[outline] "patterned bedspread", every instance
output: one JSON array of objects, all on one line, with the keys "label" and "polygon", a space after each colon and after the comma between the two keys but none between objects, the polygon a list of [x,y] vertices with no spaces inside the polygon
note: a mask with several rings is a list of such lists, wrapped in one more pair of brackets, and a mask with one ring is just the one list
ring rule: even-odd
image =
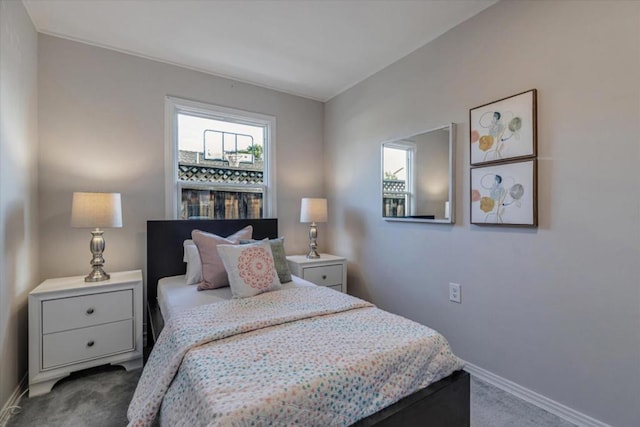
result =
[{"label": "patterned bedspread", "polygon": [[251,298],[225,301],[194,308],[173,317],[165,326],[147,362],[128,410],[129,426],[151,426],[159,411],[161,424],[169,426],[257,426],[264,425],[347,426],[462,368],[462,361],[453,355],[447,342],[439,333],[424,326],[376,308],[368,302],[322,287],[309,287],[270,292]]}]

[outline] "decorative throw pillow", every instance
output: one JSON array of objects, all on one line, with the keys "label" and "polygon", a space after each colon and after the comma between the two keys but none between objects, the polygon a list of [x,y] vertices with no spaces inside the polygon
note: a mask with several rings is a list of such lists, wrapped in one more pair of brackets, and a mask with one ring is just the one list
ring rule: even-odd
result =
[{"label": "decorative throw pillow", "polygon": [[223,244],[216,246],[228,274],[232,294],[234,298],[244,298],[254,296],[266,292],[277,290],[281,288],[281,284],[278,278],[272,255],[271,246],[266,239],[256,243],[241,245],[227,245]]},{"label": "decorative throw pillow", "polygon": [[196,230],[192,230],[192,238],[196,245],[201,258],[202,270],[202,280],[198,285],[198,290],[216,289],[221,287],[228,286],[229,282],[224,266],[216,248],[221,244],[237,245],[241,239],[250,239],[252,235],[253,230],[252,226],[248,226],[225,238],[214,234]]},{"label": "decorative throw pillow", "polygon": [[183,245],[184,249],[184,257],[183,259],[186,264],[186,271],[185,280],[188,285],[194,285],[202,282],[202,266],[200,256],[197,248],[193,240],[189,239],[184,241]]},{"label": "decorative throw pillow", "polygon": [[[276,270],[277,270],[278,277],[281,283],[286,283],[292,281],[291,272],[289,265],[287,261],[284,246],[284,237],[269,240]],[[257,242],[255,240],[250,240],[240,239],[240,245]]]}]

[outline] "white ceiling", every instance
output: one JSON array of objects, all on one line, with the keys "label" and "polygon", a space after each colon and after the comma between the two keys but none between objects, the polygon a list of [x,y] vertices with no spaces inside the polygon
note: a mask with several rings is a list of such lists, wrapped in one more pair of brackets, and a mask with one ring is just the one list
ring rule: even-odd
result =
[{"label": "white ceiling", "polygon": [[23,0],[38,31],[169,63],[322,101],[328,100],[413,51],[496,2],[495,0],[161,0]]}]

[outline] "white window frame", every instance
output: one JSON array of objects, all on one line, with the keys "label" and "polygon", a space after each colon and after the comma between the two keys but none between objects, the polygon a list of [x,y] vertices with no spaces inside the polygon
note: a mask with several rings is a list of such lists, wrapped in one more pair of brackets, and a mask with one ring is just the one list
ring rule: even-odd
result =
[{"label": "white window frame", "polygon": [[[174,97],[166,95],[165,100],[165,219],[178,219],[181,194],[183,184],[178,181],[178,130],[177,117],[178,113],[186,113],[220,120],[252,125],[266,126],[265,140],[263,149],[264,163],[265,167],[263,173],[263,218],[277,218],[276,207],[277,203],[276,180],[276,118],[272,116]],[[190,182],[184,187],[193,188],[208,188],[215,187],[221,191],[231,191],[240,187],[236,184],[202,184],[195,182]],[[251,188],[242,186],[245,190]]]}]

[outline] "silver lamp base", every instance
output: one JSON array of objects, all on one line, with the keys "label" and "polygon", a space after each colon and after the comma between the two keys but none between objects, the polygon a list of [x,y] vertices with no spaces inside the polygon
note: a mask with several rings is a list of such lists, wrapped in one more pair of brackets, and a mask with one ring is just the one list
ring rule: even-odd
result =
[{"label": "silver lamp base", "polygon": [[321,257],[317,251],[317,226],[315,222],[312,222],[310,226],[309,235],[310,242],[309,247],[309,251],[306,257],[308,259],[317,259]]},{"label": "silver lamp base", "polygon": [[96,229],[91,232],[92,236],[90,243],[90,247],[93,257],[90,263],[92,270],[84,280],[86,282],[97,282],[110,279],[110,275],[105,272],[102,267],[103,267],[105,261],[102,255],[105,247],[105,241],[103,237],[103,231],[99,229]]},{"label": "silver lamp base", "polygon": [[105,272],[102,268],[98,267],[94,267],[94,268],[89,275],[85,277],[84,281],[87,282],[97,282],[101,281],[108,280],[110,279],[110,275]]}]

